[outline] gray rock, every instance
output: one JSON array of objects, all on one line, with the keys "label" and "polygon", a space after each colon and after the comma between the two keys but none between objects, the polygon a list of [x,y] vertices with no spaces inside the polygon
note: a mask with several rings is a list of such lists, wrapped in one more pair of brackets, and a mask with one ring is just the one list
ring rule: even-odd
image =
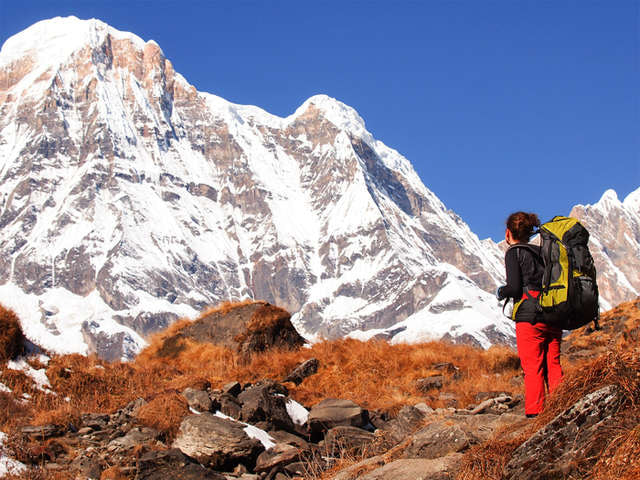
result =
[{"label": "gray rock", "polygon": [[242,391],[242,387],[240,383],[236,381],[225,384],[222,388],[223,393],[231,395],[235,397]]},{"label": "gray rock", "polygon": [[245,433],[243,424],[207,413],[199,415],[191,415],[184,419],[180,427],[178,435],[173,445],[187,455],[197,460],[204,465],[216,468],[231,469],[239,463],[253,466],[258,455],[264,448],[259,441],[251,438]]},{"label": "gray rock", "polygon": [[396,460],[370,472],[360,477],[361,480],[453,480],[458,469],[463,455],[454,453],[437,459],[404,459]]},{"label": "gray rock", "polygon": [[295,462],[288,464],[284,467],[284,471],[288,474],[293,477],[303,477],[310,473],[311,469],[308,462],[301,461],[299,462]]},{"label": "gray rock", "polygon": [[416,382],[416,388],[420,391],[425,393],[431,390],[438,389],[442,389],[444,382],[444,376],[440,375],[419,379]]},{"label": "gray rock", "polygon": [[191,408],[199,412],[210,412],[212,408],[213,403],[209,396],[207,392],[190,388],[186,388],[181,394],[186,398],[188,403]]},{"label": "gray rock", "polygon": [[[265,302],[259,302],[242,305],[227,311],[221,310],[215,311],[198,319],[180,331],[179,336],[185,338],[191,338],[202,343],[206,342],[226,346],[243,354],[249,354],[274,348],[296,349],[303,345],[306,341],[298,333],[291,323],[289,312]],[[168,356],[174,351],[174,345],[179,339],[167,339],[166,349],[161,348],[159,352],[161,356],[166,351]],[[267,323],[262,319],[268,319]]]},{"label": "gray rock", "polygon": [[307,450],[310,448],[310,444],[302,438],[297,435],[284,431],[280,430],[276,430],[274,431],[270,431],[269,434],[277,443],[282,443],[294,446],[301,450]]},{"label": "gray rock", "polygon": [[179,449],[172,449],[164,451],[151,451],[146,453],[140,457],[136,464],[136,480],[164,480],[171,478],[186,480],[225,480],[224,476],[200,465],[185,455]]},{"label": "gray rock", "polygon": [[514,397],[510,392],[502,391],[484,391],[482,392],[478,392],[475,397],[475,401],[479,403],[491,399],[505,396],[510,397]]},{"label": "gray rock", "polygon": [[455,424],[451,425],[449,420],[442,420],[431,423],[414,434],[411,438],[411,442],[404,452],[403,458],[421,458],[432,459],[444,456],[451,453],[455,453],[463,451],[473,443],[477,443],[477,439],[459,426]]},{"label": "gray rock", "polygon": [[278,466],[283,466],[298,461],[300,458],[300,450],[297,448],[288,444],[278,443],[276,446],[263,452],[258,456],[254,470],[256,473],[267,472]]},{"label": "gray rock", "polygon": [[286,398],[287,390],[281,385],[271,381],[263,381],[248,388],[238,395],[238,401],[242,403],[241,420],[253,424],[260,422],[267,422],[276,429],[280,429],[288,431],[295,431],[295,427],[286,409]]},{"label": "gray rock", "polygon": [[390,443],[396,444],[401,442],[421,428],[425,424],[426,415],[423,410],[421,410],[415,407],[405,406],[398,413],[396,417],[385,424],[382,429]]},{"label": "gray rock", "polygon": [[43,440],[47,438],[60,436],[64,434],[66,430],[63,426],[51,424],[36,426],[26,426],[21,428],[21,432],[25,435],[30,437],[30,438]]},{"label": "gray rock", "polygon": [[367,431],[360,428],[347,426],[338,426],[329,430],[326,434],[324,440],[324,449],[327,455],[341,457],[345,455],[361,455],[365,452],[373,450],[373,443],[376,437],[373,433]]},{"label": "gray rock", "polygon": [[108,446],[112,446],[121,449],[130,449],[142,444],[150,444],[155,443],[155,440],[161,435],[158,431],[154,429],[146,427],[133,427],[126,435],[117,438],[109,442]]},{"label": "gray rock", "polygon": [[428,415],[435,413],[435,410],[423,402],[414,405],[414,409],[415,408],[422,412],[423,414]]},{"label": "gray rock", "polygon": [[86,414],[81,414],[81,424],[85,427],[90,428],[93,430],[101,430],[105,428],[108,424],[110,419],[109,415],[105,414],[99,414],[90,413]]},{"label": "gray rock", "polygon": [[220,410],[222,413],[235,419],[240,419],[242,410],[242,405],[236,397],[227,393],[212,393],[210,397],[212,401],[212,410]]},{"label": "gray rock", "polygon": [[460,415],[453,415],[446,420],[456,424],[466,432],[473,438],[480,442],[487,441],[496,429],[508,425],[513,426],[513,433],[517,432],[520,424],[525,425],[527,420],[524,415],[517,415],[509,413],[502,414]]},{"label": "gray rock", "polygon": [[312,434],[321,434],[334,427],[339,426],[346,426],[363,427],[369,423],[368,412],[350,400],[332,399],[325,399],[311,408],[308,421]]},{"label": "gray rock", "polygon": [[71,463],[71,469],[80,472],[84,478],[91,480],[99,480],[102,472],[102,467],[99,459],[89,456],[85,453],[77,456]]},{"label": "gray rock", "polygon": [[319,361],[315,358],[311,358],[302,363],[295,368],[284,380],[286,382],[292,382],[297,385],[301,384],[304,379],[316,373],[318,369],[319,365]]},{"label": "gray rock", "polygon": [[581,470],[588,470],[595,462],[603,446],[597,439],[599,433],[603,432],[612,421],[612,417],[618,410],[622,402],[622,396],[616,386],[610,385],[584,397],[537,432],[513,452],[511,459],[504,469],[504,480],[528,480],[552,478],[567,478]]}]

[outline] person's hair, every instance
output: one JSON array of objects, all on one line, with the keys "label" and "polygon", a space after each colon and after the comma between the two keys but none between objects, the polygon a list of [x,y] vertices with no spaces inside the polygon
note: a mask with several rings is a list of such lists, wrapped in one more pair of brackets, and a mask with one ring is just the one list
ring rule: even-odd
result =
[{"label": "person's hair", "polygon": [[528,213],[520,211],[511,214],[506,221],[506,225],[516,241],[527,243],[534,232],[534,227],[540,227],[539,217],[534,213]]}]

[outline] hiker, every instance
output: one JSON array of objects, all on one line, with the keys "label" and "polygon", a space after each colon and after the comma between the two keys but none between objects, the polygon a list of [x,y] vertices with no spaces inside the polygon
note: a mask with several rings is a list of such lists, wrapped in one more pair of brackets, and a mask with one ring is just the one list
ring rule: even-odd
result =
[{"label": "hiker", "polygon": [[537,299],[540,293],[544,268],[539,247],[528,243],[536,227],[541,226],[538,217],[533,213],[517,212],[510,215],[506,222],[505,240],[510,246],[505,255],[506,278],[507,284],[499,287],[496,294],[499,300],[511,297],[514,301],[514,309],[512,317],[516,324],[516,337],[518,353],[524,373],[525,393],[525,415],[530,418],[537,416],[543,409],[545,397],[545,383],[550,393],[559,385],[563,375],[560,363],[560,351],[562,330],[548,325],[542,322],[542,313],[538,307]]}]

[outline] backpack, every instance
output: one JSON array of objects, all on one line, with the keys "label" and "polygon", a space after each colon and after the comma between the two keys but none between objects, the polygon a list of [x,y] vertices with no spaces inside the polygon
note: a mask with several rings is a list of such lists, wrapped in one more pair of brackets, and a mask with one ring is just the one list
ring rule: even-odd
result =
[{"label": "backpack", "polygon": [[[598,330],[599,306],[598,302],[599,296],[594,262],[588,248],[589,233],[579,221],[570,217],[557,216],[540,226],[539,231],[541,242],[540,256],[544,269],[541,291],[537,299],[537,308],[542,314],[543,322],[551,326],[565,330],[575,330],[593,321]],[[520,247],[527,248],[526,244]]]}]

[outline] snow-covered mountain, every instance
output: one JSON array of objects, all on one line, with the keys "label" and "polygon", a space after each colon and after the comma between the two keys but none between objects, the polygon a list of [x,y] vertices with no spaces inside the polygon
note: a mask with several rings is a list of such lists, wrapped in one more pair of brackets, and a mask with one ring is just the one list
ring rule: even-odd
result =
[{"label": "snow-covered mountain", "polygon": [[[358,113],[326,95],[312,97],[287,119],[274,116],[256,107],[235,105],[213,95],[199,92],[175,71],[157,44],[116,30],[97,20],[82,21],[72,17],[42,21],[6,41],[0,53],[0,300],[18,311],[30,336],[50,349],[76,351],[96,350],[107,357],[129,356],[143,344],[143,336],[182,316],[194,316],[205,306],[223,300],[249,297],[269,300],[294,312],[296,325],[306,336],[341,336],[354,330],[386,327],[424,310],[432,313],[435,333],[460,324],[465,312],[463,330],[487,346],[490,333],[504,339],[512,336],[511,324],[501,321],[492,294],[503,270],[499,252],[482,245],[476,236],[424,186],[407,160],[370,135]],[[466,312],[479,304],[487,306],[467,320]]]},{"label": "snow-covered mountain", "polygon": [[256,107],[236,105],[197,90],[175,71],[156,43],[116,30],[101,22],[70,17],[42,21],[6,41],[0,55],[0,302],[17,310],[29,338],[55,351],[96,351],[106,358],[130,357],[144,344],[144,336],[183,316],[194,317],[203,307],[223,300],[249,298],[268,300],[292,311],[297,328],[308,338],[381,333],[398,341],[444,337],[481,344],[513,340],[513,326],[503,315],[492,293],[503,277],[502,253],[492,241],[482,241],[422,183],[407,159],[372,136],[355,110],[323,94],[309,99],[287,118],[276,117]]}]

